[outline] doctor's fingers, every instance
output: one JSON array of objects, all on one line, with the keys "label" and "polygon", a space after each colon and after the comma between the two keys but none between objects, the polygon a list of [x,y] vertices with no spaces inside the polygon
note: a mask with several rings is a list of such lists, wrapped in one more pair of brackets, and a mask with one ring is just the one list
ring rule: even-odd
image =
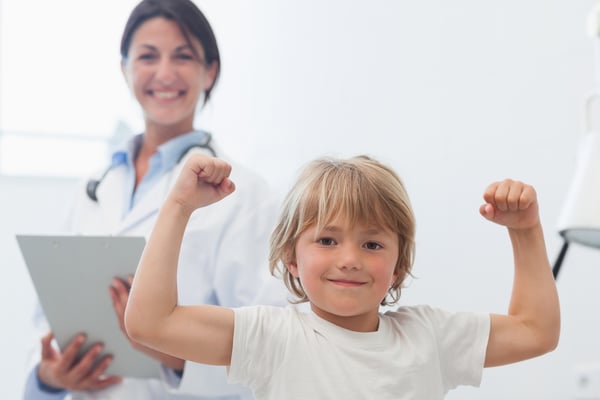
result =
[{"label": "doctor's fingers", "polygon": [[86,369],[85,375],[77,376],[72,389],[77,390],[99,390],[120,382],[122,381],[122,377],[112,376],[104,376],[106,370],[112,361],[112,356],[104,356],[95,367]]},{"label": "doctor's fingers", "polygon": [[128,297],[131,286],[132,280],[128,279],[127,280],[119,278],[113,278],[110,288],[110,292],[118,297],[122,301],[127,302]]},{"label": "doctor's fingers", "polygon": [[[78,387],[78,383],[81,378],[88,374],[93,362],[97,357],[99,353],[91,349],[79,362],[75,362],[72,353],[73,348],[78,350],[80,348],[72,343],[67,346],[62,354],[58,353],[53,359],[42,359],[39,366],[38,373],[41,380],[51,386],[70,389],[74,389]],[[91,362],[87,361],[91,358]]]},{"label": "doctor's fingers", "polygon": [[55,358],[57,354],[56,350],[54,349],[52,345],[52,341],[54,337],[52,332],[50,332],[43,337],[42,336],[41,343],[41,354],[42,360],[47,360]]},{"label": "doctor's fingers", "polygon": [[64,370],[69,363],[73,363],[80,349],[85,342],[86,338],[85,334],[79,334],[63,349],[62,353],[54,349],[51,342],[53,338],[53,334],[47,334],[42,340],[42,362],[52,362],[58,360],[58,369]]},{"label": "doctor's fingers", "polygon": [[[86,385],[86,381],[98,366],[103,366],[105,370],[113,358],[109,356],[100,356],[104,346],[100,344],[94,344],[83,356],[80,360],[64,366],[64,376],[69,388],[72,389],[85,389],[82,385]],[[98,360],[102,357],[101,361]]]},{"label": "doctor's fingers", "polygon": [[123,283],[118,279],[114,279],[120,282],[110,286],[110,293],[112,300],[113,308],[115,312],[121,330],[125,335],[126,333],[124,322],[124,315],[129,295],[129,288]]},{"label": "doctor's fingers", "polygon": [[73,368],[91,358],[90,365],[100,353],[102,349],[102,345],[98,344],[94,345],[84,353],[78,362],[77,360],[81,352],[81,350],[86,340],[86,335],[80,334],[65,347],[59,360],[56,367],[57,374],[67,374],[71,372]]}]

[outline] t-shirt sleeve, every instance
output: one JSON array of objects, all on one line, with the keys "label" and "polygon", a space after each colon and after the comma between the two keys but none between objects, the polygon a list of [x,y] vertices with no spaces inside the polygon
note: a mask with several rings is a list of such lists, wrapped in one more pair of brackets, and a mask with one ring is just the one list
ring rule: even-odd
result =
[{"label": "t-shirt sleeve", "polygon": [[447,390],[463,385],[479,386],[481,381],[490,329],[490,315],[483,313],[461,312],[450,312],[428,307],[426,311],[432,320],[439,354],[443,382]]},{"label": "t-shirt sleeve", "polygon": [[229,383],[245,385],[255,390],[268,382],[272,373],[280,364],[284,356],[285,344],[289,330],[289,313],[286,308],[263,306],[256,306],[252,307],[242,307],[234,310],[234,329],[232,353],[228,376]]}]

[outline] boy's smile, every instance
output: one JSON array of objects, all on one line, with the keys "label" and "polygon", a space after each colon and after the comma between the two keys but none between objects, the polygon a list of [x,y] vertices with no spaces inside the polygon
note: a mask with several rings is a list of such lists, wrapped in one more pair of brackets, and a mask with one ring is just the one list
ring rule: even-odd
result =
[{"label": "boy's smile", "polygon": [[363,286],[367,282],[358,281],[343,279],[331,279],[327,279],[334,284],[345,287]]},{"label": "boy's smile", "polygon": [[397,276],[396,266],[399,252],[397,234],[382,228],[357,224],[352,228],[339,217],[325,226],[319,233],[314,225],[310,227],[299,236],[296,246],[296,260],[288,265],[288,269],[299,280],[310,301],[312,310],[321,317],[344,328],[357,331],[372,331],[377,330],[379,306]]}]

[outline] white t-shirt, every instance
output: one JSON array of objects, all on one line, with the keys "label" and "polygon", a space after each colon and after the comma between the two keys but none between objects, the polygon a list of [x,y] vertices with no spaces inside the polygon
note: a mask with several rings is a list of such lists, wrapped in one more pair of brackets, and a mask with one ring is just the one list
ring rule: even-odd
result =
[{"label": "white t-shirt", "polygon": [[379,331],[366,333],[350,331],[335,325],[311,313],[302,313],[294,307],[280,308],[265,306],[239,308],[235,310],[235,325],[229,381],[249,386],[255,393],[257,399],[329,399],[426,400],[443,399],[446,393],[459,385],[479,386],[481,379],[490,327],[489,314],[467,313],[452,313],[426,306],[403,307],[380,315]]}]

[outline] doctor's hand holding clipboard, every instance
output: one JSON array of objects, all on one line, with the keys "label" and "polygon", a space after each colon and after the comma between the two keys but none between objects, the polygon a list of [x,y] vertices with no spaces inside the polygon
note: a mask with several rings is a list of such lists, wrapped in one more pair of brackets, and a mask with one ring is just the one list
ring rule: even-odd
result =
[{"label": "doctor's hand holding clipboard", "polygon": [[[182,304],[211,304],[236,307],[258,303],[280,305],[287,304],[286,293],[268,272],[268,240],[279,208],[278,201],[264,181],[252,171],[228,159],[215,144],[210,134],[194,127],[196,113],[210,98],[221,69],[221,58],[214,33],[207,19],[191,0],[142,0],[132,11],[126,23],[121,42],[121,69],[127,84],[144,114],[145,131],[134,136],[119,150],[114,152],[106,168],[84,184],[78,193],[69,221],[69,232],[82,235],[135,236],[149,237],[160,207],[187,157],[196,151],[220,157],[235,165],[236,192],[208,211],[198,209],[187,228],[180,255],[178,302]],[[24,400],[65,397],[68,393],[75,399],[97,398],[110,399],[166,399],[171,391],[204,399],[240,399],[252,396],[247,389],[227,384],[225,368],[187,362],[137,345],[132,347],[161,362],[160,378],[133,379],[125,376],[105,376],[107,369],[120,355],[101,356],[102,345],[92,343],[82,332],[60,350],[54,345],[52,332],[43,336],[38,357],[26,383]],[[114,303],[115,317],[121,327],[128,297],[129,279],[125,276],[104,286],[107,298]],[[221,243],[237,242],[236,252]],[[89,346],[87,352],[79,359],[75,354]],[[47,326],[45,316],[41,314],[41,322]]]},{"label": "doctor's hand holding clipboard", "polygon": [[[122,381],[120,375],[141,378],[159,378],[159,362],[174,369],[180,367],[179,359],[151,352],[140,346],[132,346],[133,342],[125,335],[122,318],[129,293],[130,283],[145,245],[145,238],[132,236],[46,235],[20,235],[17,239],[44,312],[53,331],[42,339],[42,352],[39,366],[40,380],[51,388],[68,387],[79,390],[85,390],[90,387],[99,390]],[[109,297],[105,288],[110,285]],[[53,338],[56,342],[57,348],[52,345]],[[122,279],[114,276],[127,277]]]}]

